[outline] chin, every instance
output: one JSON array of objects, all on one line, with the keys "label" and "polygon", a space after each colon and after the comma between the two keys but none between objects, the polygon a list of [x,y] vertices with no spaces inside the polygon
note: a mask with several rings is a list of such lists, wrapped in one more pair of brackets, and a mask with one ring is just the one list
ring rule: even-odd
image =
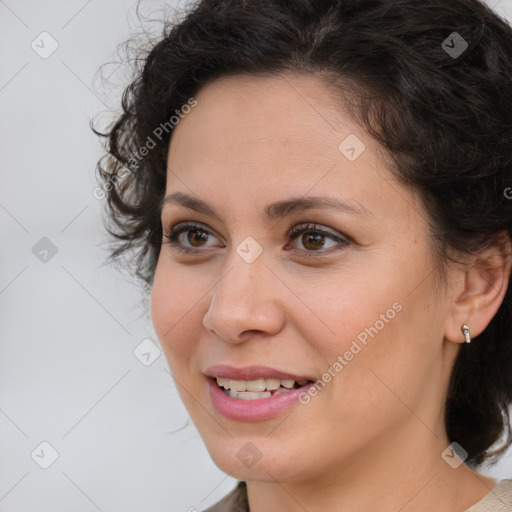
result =
[{"label": "chin", "polygon": [[295,456],[283,450],[278,450],[265,439],[258,436],[234,436],[221,442],[215,439],[205,444],[210,456],[217,467],[225,473],[237,479],[242,480],[275,483],[279,481],[288,481],[300,479],[301,470],[291,461],[300,459],[304,460],[302,451]]}]

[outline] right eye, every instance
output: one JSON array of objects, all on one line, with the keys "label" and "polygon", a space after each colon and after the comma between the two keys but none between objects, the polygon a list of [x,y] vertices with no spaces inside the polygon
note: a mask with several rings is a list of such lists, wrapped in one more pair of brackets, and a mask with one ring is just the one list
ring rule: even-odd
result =
[{"label": "right eye", "polygon": [[[195,253],[202,247],[208,247],[201,243],[208,241],[211,231],[197,223],[183,222],[184,223],[179,223],[171,227],[169,234],[164,234],[165,242],[171,245],[173,250],[178,252]],[[182,235],[183,233],[187,233],[185,239],[191,246],[187,247],[184,243]]]}]

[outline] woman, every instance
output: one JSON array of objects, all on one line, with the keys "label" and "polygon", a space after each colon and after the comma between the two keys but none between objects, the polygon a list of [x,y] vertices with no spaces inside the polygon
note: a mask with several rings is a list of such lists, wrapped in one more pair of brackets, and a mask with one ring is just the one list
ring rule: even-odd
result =
[{"label": "woman", "polygon": [[512,114],[512,28],[477,0],[294,0],[202,0],[180,22],[170,26],[144,60],[135,81],[125,91],[122,114],[107,134],[108,151],[98,168],[108,194],[109,230],[118,242],[112,259],[135,250],[131,266],[150,292],[152,321],[183,401],[216,466],[241,481],[236,489],[209,511],[431,511],[512,511],[512,480],[495,481],[478,473],[478,466],[494,462],[512,442],[507,408],[512,400],[512,298],[509,286],[512,220]]}]

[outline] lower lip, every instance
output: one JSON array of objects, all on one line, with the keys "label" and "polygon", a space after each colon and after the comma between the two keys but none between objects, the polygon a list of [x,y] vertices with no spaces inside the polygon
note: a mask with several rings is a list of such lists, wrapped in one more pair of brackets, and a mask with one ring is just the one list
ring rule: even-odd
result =
[{"label": "lower lip", "polygon": [[256,421],[269,419],[277,416],[287,409],[298,403],[300,394],[306,392],[315,383],[311,383],[297,389],[266,398],[251,400],[236,399],[229,396],[222,391],[213,378],[207,378],[210,388],[210,396],[214,406],[218,412],[227,418],[236,421]]}]

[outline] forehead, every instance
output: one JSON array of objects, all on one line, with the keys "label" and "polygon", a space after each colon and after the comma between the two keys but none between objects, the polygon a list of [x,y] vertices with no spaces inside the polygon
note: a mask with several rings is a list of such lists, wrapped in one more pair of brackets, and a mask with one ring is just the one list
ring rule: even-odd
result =
[{"label": "forehead", "polygon": [[[331,91],[314,75],[293,73],[289,72],[274,76],[255,76],[237,75],[218,78],[201,89],[196,96],[198,104],[190,115],[186,116],[175,129],[174,137],[185,124],[194,124],[194,130],[199,137],[207,130],[210,137],[214,136],[227,142],[246,141],[268,145],[273,142],[285,144],[290,141],[318,143],[314,136],[320,132],[326,144],[335,143],[343,133],[350,129],[361,129],[354,120],[350,119],[340,102],[336,101]],[[214,131],[214,127],[222,131]]]},{"label": "forehead", "polygon": [[290,197],[332,194],[344,202],[358,203],[368,210],[383,213],[387,207],[396,209],[408,190],[397,192],[398,183],[393,183],[394,175],[384,166],[381,147],[336,101],[331,91],[313,75],[287,74],[270,77],[252,76],[233,76],[220,78],[205,86],[195,97],[197,105],[183,117],[173,131],[168,157],[167,194],[179,191],[204,198],[211,196],[211,204],[221,206],[237,202],[243,209],[252,200],[260,206]]},{"label": "forehead", "polygon": [[311,75],[289,73],[272,77],[250,76],[231,76],[219,78],[201,89],[195,97],[197,105],[183,117],[173,131],[168,158],[170,166],[191,168],[198,166],[203,172],[210,169],[234,171],[233,178],[250,175],[257,179],[259,170],[271,171],[285,179],[296,179],[309,176],[314,169],[327,170],[335,163],[346,159],[340,151],[339,145],[347,136],[357,134],[368,149],[376,144],[365,136],[363,128],[350,118],[335,101],[324,85]]}]

